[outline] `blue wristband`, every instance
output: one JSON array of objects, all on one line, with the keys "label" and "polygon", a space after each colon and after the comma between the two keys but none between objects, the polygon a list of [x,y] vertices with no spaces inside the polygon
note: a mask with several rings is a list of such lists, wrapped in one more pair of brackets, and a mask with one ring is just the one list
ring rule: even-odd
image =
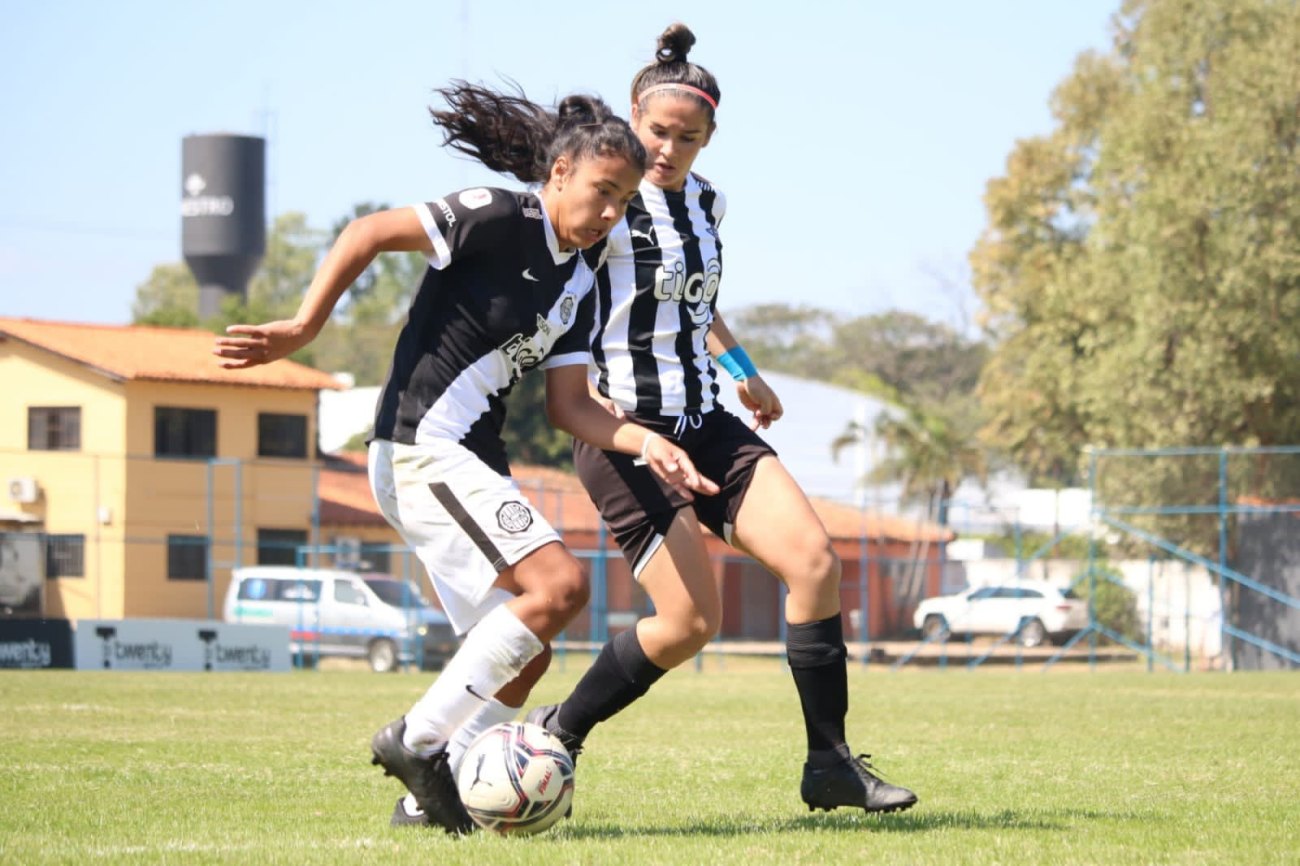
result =
[{"label": "blue wristband", "polygon": [[759,375],[757,369],[743,348],[738,345],[716,358],[718,364],[737,382]]}]

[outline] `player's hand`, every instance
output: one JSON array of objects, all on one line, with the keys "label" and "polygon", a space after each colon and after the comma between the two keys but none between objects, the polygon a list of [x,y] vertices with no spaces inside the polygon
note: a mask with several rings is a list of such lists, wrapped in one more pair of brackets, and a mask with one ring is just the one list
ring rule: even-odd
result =
[{"label": "player's hand", "polygon": [[287,356],[310,342],[310,338],[304,331],[301,325],[292,320],[282,320],[258,325],[229,325],[226,330],[227,335],[216,337],[213,354],[220,358],[219,366],[229,369],[242,369],[267,364]]},{"label": "player's hand", "polygon": [[720,489],[718,485],[698,472],[684,450],[669,440],[661,436],[654,436],[645,449],[645,462],[655,473],[689,501],[694,501],[693,492],[705,495],[716,495]]},{"label": "player's hand", "polygon": [[752,430],[766,429],[783,416],[783,407],[779,398],[759,374],[737,383],[737,394],[743,406],[754,414],[750,426]]}]

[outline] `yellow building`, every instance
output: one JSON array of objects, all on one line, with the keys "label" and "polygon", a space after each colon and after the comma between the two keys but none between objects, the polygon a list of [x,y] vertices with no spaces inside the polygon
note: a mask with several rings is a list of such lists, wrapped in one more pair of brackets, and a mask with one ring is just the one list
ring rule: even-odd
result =
[{"label": "yellow building", "polygon": [[211,353],[213,334],[200,330],[79,324],[0,317],[0,576],[0,607],[53,618],[218,617],[231,566],[256,562],[293,562],[299,545],[319,542],[319,518],[315,495],[318,392],[342,387],[327,374],[286,360],[240,372],[221,369]]}]

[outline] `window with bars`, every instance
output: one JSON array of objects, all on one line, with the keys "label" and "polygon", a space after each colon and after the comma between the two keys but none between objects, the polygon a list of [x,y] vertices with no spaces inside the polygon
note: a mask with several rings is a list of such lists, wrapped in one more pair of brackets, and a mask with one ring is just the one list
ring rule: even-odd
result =
[{"label": "window with bars", "polygon": [[207,574],[208,540],[206,536],[193,535],[168,534],[167,539],[167,575],[170,580],[206,580]]},{"label": "window with bars", "polygon": [[81,407],[28,407],[28,450],[71,451],[79,450],[81,446]]},{"label": "window with bars", "polygon": [[46,538],[46,579],[65,578],[79,578],[85,576],[85,534],[48,534]]},{"label": "window with bars", "polygon": [[262,457],[307,458],[307,416],[298,414],[258,413],[258,455]]},{"label": "window with bars", "polygon": [[297,547],[307,544],[307,532],[303,530],[281,529],[257,529],[257,563],[269,565],[297,565]]},{"label": "window with bars", "polygon": [[216,457],[216,410],[155,406],[155,457]]}]

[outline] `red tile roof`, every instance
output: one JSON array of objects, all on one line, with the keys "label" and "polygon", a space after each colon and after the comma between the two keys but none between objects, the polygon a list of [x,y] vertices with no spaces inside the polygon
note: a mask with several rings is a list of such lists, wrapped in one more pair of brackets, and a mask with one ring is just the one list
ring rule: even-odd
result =
[{"label": "red tile roof", "polygon": [[[366,473],[366,454],[340,453],[331,457],[332,466],[324,467],[319,476],[320,518],[324,526],[381,526],[387,524],[373,500]],[[554,527],[566,531],[597,531],[600,517],[576,475],[552,468],[515,465],[512,474],[523,491]],[[951,540],[955,534],[932,523],[857,509],[830,501],[814,499],[812,505],[833,539],[859,539],[865,533],[868,538],[894,541]]]},{"label": "red tile roof", "polygon": [[14,339],[87,366],[109,377],[120,380],[141,380],[268,387],[301,390],[344,389],[333,377],[323,372],[289,360],[283,360],[244,370],[228,370],[221,367],[212,353],[214,334],[205,330],[126,325],[103,325],[0,317],[0,340]]}]

